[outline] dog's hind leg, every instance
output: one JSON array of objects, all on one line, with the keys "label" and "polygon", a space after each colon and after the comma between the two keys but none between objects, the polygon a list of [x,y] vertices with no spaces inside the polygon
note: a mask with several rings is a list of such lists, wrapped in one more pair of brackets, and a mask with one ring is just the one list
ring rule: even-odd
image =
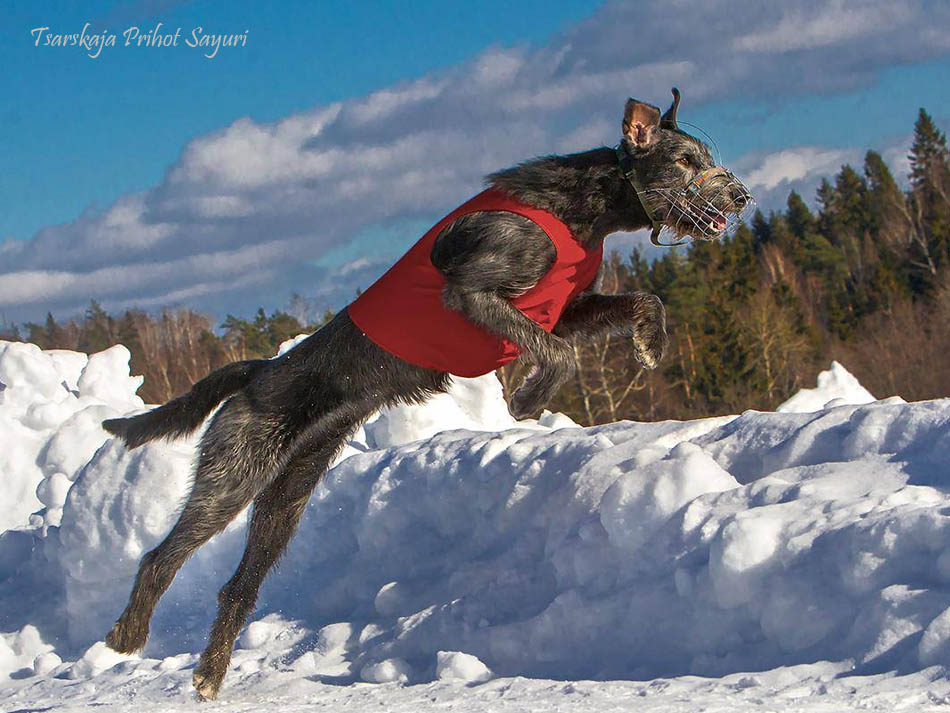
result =
[{"label": "dog's hind leg", "polygon": [[193,675],[194,687],[199,698],[206,700],[215,699],[228,668],[234,643],[246,619],[254,608],[260,587],[267,573],[280,557],[293,535],[314,488],[341,449],[345,439],[370,412],[355,414],[351,408],[326,415],[311,426],[294,445],[291,456],[275,479],[255,499],[244,555],[235,573],[219,594],[219,609],[210,634],[208,644]]},{"label": "dog's hind leg", "polygon": [[177,522],[163,541],[142,558],[128,605],[106,638],[106,643],[117,652],[131,653],[144,647],[148,636],[149,622],[159,599],[172,582],[178,570],[195,550],[227,525],[269,482],[277,470],[277,459],[280,447],[279,429],[251,410],[245,397],[239,394],[231,399],[216,415],[202,439],[193,488]]}]

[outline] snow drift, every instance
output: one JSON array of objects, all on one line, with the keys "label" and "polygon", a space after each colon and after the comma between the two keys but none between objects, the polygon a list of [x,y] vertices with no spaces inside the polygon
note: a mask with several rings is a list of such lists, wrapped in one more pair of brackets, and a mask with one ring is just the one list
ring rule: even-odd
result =
[{"label": "snow drift", "polygon": [[876,400],[838,361],[833,361],[829,370],[820,373],[817,378],[818,386],[814,389],[802,389],[775,409],[779,412],[812,412],[840,405],[869,403]]},{"label": "snow drift", "polygon": [[[357,435],[317,490],[285,559],[264,585],[256,612],[238,643],[232,678],[276,670],[346,681],[484,680],[493,676],[641,679],[691,673],[715,676],[827,660],[854,672],[913,671],[950,662],[950,401],[849,403],[873,398],[837,363],[819,379],[819,389],[790,399],[782,413],[754,412],[688,422],[622,423],[582,429],[561,414],[518,423],[510,419],[495,376],[456,380],[451,391],[420,407],[401,407],[376,415]],[[143,407],[122,346],[87,357],[0,342],[0,523],[0,655],[0,676],[84,679],[121,663],[117,671],[170,671],[193,665],[213,615],[216,593],[241,558],[246,517],[240,518],[187,562],[156,612],[144,659],[128,659],[107,650],[100,641],[125,604],[140,557],[167,532],[187,490],[195,441],[153,444],[129,452],[99,428],[99,420]]]}]

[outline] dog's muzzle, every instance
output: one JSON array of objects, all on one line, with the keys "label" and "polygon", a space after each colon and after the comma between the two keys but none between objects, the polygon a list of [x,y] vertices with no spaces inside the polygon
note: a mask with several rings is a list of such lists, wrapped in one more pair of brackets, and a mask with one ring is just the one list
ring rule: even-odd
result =
[{"label": "dog's muzzle", "polygon": [[[658,188],[644,189],[636,175],[632,159],[621,143],[616,149],[621,171],[631,184],[652,226],[651,241],[656,246],[669,247],[684,244],[686,239],[675,242],[661,242],[659,236],[665,230],[692,238],[710,240],[718,238],[737,225],[753,208],[754,200],[749,190],[728,169],[718,166],[707,169],[692,179],[686,186],[679,188]],[[664,215],[658,215],[651,211],[645,197],[649,194],[660,195],[668,206]],[[715,193],[717,198],[716,204],[709,197],[708,193]]]},{"label": "dog's muzzle", "polygon": [[[660,188],[647,191],[662,196],[669,206],[664,217],[653,216],[654,230],[657,235],[664,227],[679,233],[685,233],[694,238],[710,240],[720,237],[738,224],[754,205],[754,200],[750,192],[732,172],[719,165],[702,172],[683,188]],[[713,186],[711,191],[721,197],[723,207],[714,203],[708,196],[706,189]],[[660,231],[655,230],[659,224]]]}]

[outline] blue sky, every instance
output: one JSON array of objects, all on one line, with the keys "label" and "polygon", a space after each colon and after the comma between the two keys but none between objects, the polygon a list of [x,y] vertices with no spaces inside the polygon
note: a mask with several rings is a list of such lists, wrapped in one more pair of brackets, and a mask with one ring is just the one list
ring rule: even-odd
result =
[{"label": "blue sky", "polygon": [[[439,0],[369,3],[335,0],[266,3],[241,0],[229,2],[20,2],[4,3],[0,63],[17,69],[4,78],[4,107],[0,112],[0,131],[11,140],[0,157],[0,238],[26,238],[43,226],[73,218],[91,203],[104,205],[123,193],[153,186],[191,137],[223,127],[241,115],[266,122],[319,105],[352,97],[459,62],[490,45],[544,41],[552,32],[593,12],[598,3],[584,0],[560,4],[531,0],[515,3],[493,0],[456,4],[450,13]],[[216,33],[248,32],[248,47],[205,59],[196,51],[169,51],[162,48],[105,48],[97,59],[88,59],[75,48],[36,48],[30,30],[48,25],[51,32],[73,33],[92,23],[91,34],[107,29],[117,33],[135,25],[143,33],[162,21],[165,28],[184,27],[182,41],[197,25]],[[505,17],[505,21],[486,22],[487,17]]]},{"label": "blue sky", "polygon": [[[0,27],[3,103],[0,109],[0,265],[0,320],[40,319],[47,310],[66,317],[95,297],[109,309],[190,305],[220,315],[281,307],[295,290],[326,306],[341,307],[358,285],[366,286],[430,224],[478,189],[481,174],[531,156],[616,142],[622,104],[628,94],[666,105],[673,82],[685,92],[680,116],[714,135],[726,163],[754,179],[759,202],[776,206],[792,186],[810,194],[817,179],[872,147],[882,150],[899,172],[917,107],[924,105],[943,122],[950,115],[948,3],[923,0],[896,5],[880,0],[793,0],[780,4],[725,2],[498,2],[245,2],[141,0],[134,2],[7,2]],[[118,36],[131,25],[145,32],[160,21],[167,32],[248,33],[246,47],[222,48],[213,60],[188,47],[106,47],[94,60],[78,47],[35,47],[29,30],[47,25],[51,34],[109,30]]]}]

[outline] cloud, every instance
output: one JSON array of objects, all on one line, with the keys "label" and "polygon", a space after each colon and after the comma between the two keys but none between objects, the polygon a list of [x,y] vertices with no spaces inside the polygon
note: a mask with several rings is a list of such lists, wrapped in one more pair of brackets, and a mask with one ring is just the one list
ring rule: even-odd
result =
[{"label": "cloud", "polygon": [[[849,149],[804,146],[784,150],[766,155],[760,159],[757,166],[751,170],[743,172],[745,184],[752,190],[760,189],[771,190],[780,185],[801,181],[812,176],[820,176],[836,172],[841,165],[860,156],[859,152]],[[747,159],[741,163],[748,163]]]},{"label": "cloud", "polygon": [[201,253],[164,261],[107,266],[84,272],[63,270],[28,269],[0,274],[0,303],[23,304],[76,300],[79,304],[87,301],[88,295],[98,293],[105,285],[112,295],[147,294],[151,292],[157,295],[169,294],[168,285],[174,283],[177,274],[185,273],[197,281],[205,281],[225,275],[240,275],[246,278],[256,269],[291,257],[293,242],[276,240],[242,247],[237,249]]},{"label": "cloud", "polygon": [[766,212],[784,209],[790,191],[794,190],[809,203],[814,205],[817,188],[823,178],[834,176],[845,163],[859,167],[863,164],[864,149],[852,147],[796,146],[774,152],[754,152],[742,157],[736,164],[735,169],[749,188],[756,202],[756,209]]},{"label": "cloud", "polygon": [[837,45],[846,40],[880,32],[890,28],[912,25],[915,18],[913,8],[895,3],[884,5],[874,2],[846,4],[840,1],[830,3],[816,12],[811,8],[796,8],[784,17],[771,29],[734,38],[732,48],[741,51],[784,52]]},{"label": "cloud", "polygon": [[[247,302],[279,307],[294,290],[341,307],[358,286],[365,287],[408,247],[407,237],[394,229],[391,242],[375,240],[374,252],[344,275],[317,264],[321,257],[353,242],[366,229],[405,219],[433,221],[479,189],[484,174],[535,155],[616,142],[623,101],[630,94],[656,102],[665,101],[673,83],[684,88],[683,114],[701,103],[739,97],[763,98],[858,88],[886,67],[938,57],[949,47],[947,37],[932,28],[950,25],[950,4],[933,2],[836,1],[796,0],[748,5],[739,13],[732,1],[651,0],[631,3],[611,2],[540,47],[491,48],[461,65],[343,102],[317,107],[268,124],[241,118],[222,130],[191,140],[160,183],[145,192],[123,196],[104,211],[87,211],[69,223],[46,227],[29,240],[0,243],[0,310],[12,319],[35,319],[47,310],[73,313],[94,297],[110,309],[188,299],[201,308],[236,310]],[[802,183],[851,155],[844,150],[813,146],[746,158],[747,175],[764,194]]]}]

